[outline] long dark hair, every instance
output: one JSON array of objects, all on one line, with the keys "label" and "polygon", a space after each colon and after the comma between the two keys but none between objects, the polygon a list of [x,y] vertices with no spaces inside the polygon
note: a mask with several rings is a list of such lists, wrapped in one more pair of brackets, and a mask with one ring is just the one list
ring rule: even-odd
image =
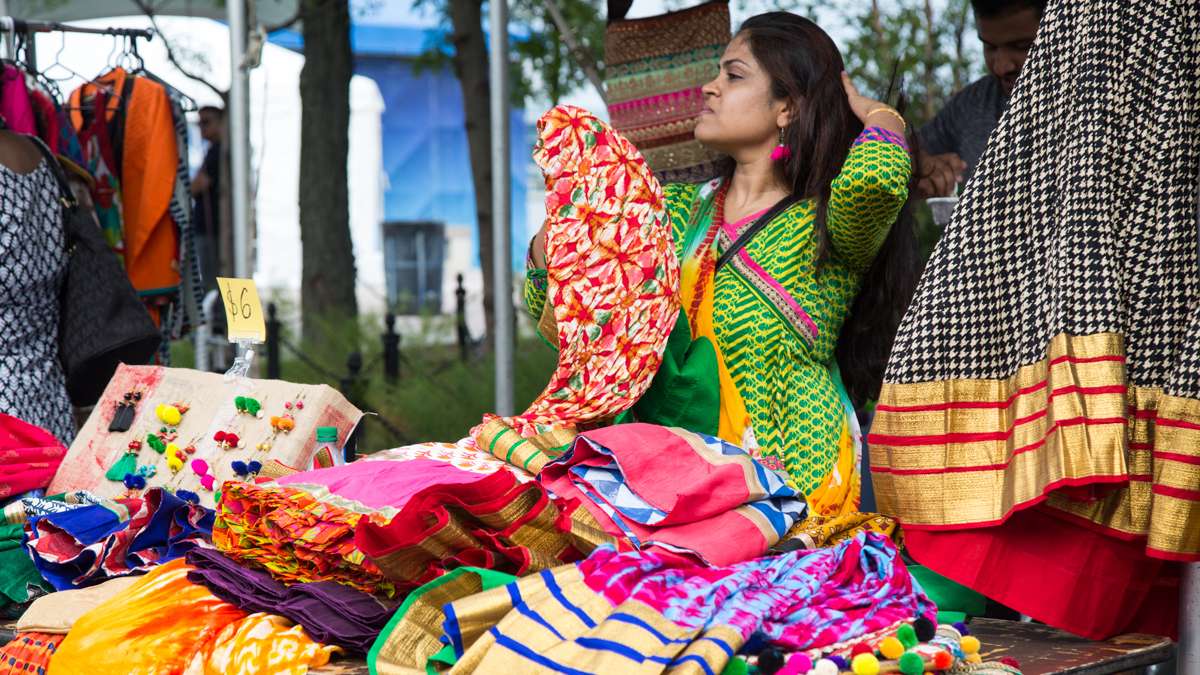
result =
[{"label": "long dark hair", "polygon": [[[814,233],[818,249],[816,259],[818,267],[829,259],[831,244],[826,220],[832,182],[840,172],[854,140],[864,127],[851,109],[841,79],[845,64],[833,40],[814,22],[787,12],[769,12],[749,18],[738,31],[771,79],[772,98],[788,101],[795,113],[784,132],[784,141],[792,150],[791,157],[777,166],[782,180],[796,196],[815,200]],[[920,268],[909,197],[867,273],[842,328],[835,351],[846,389],[856,407],[877,396],[898,325],[912,298]],[[726,178],[732,177],[732,162],[726,167]],[[916,171],[908,193],[913,194]]]}]

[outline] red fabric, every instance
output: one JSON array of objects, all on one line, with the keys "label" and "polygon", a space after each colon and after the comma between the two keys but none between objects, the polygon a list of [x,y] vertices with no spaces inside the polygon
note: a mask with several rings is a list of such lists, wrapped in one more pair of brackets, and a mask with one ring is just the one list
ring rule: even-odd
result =
[{"label": "red fabric", "polygon": [[49,485],[66,452],[66,448],[49,432],[10,415],[0,414],[0,501],[36,489],[43,488]]},{"label": "red fabric", "polygon": [[61,137],[60,132],[58,111],[52,99],[44,92],[38,89],[31,89],[30,93],[31,103],[36,116],[39,136],[55,154],[59,153],[59,148]]},{"label": "red fabric", "polygon": [[1038,621],[1090,639],[1100,640],[1126,633],[1147,633],[1177,637],[1181,567],[1177,564],[1145,556],[1145,540],[1125,541],[1085,528],[1038,507],[1013,514],[1003,525],[956,531],[905,530],[905,540],[909,553],[919,562],[934,571]]},{"label": "red fabric", "polygon": [[398,515],[383,523],[373,518],[360,520],[355,530],[355,543],[399,588],[411,589],[434,579],[457,567],[472,566],[501,571],[519,576],[582,559],[600,542],[586,536],[577,536],[571,514],[578,507],[577,503],[554,499],[539,483],[520,481],[509,471],[501,471],[469,484],[434,485],[414,494]]}]

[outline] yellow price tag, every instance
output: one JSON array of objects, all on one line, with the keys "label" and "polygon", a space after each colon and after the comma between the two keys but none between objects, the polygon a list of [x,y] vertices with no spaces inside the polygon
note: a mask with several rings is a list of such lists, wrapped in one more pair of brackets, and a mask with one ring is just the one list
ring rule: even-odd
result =
[{"label": "yellow price tag", "polygon": [[254,281],[249,279],[225,278],[217,278],[218,284],[225,310],[228,330],[228,338],[231,342],[241,340],[248,340],[256,342],[265,342],[266,334],[265,322],[260,299]]}]

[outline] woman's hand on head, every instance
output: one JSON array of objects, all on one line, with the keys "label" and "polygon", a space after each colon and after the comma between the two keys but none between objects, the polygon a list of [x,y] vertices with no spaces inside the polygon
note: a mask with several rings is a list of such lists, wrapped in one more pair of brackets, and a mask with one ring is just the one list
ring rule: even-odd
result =
[{"label": "woman's hand on head", "polygon": [[905,128],[902,119],[894,109],[879,101],[860,94],[849,75],[843,71],[842,80],[849,104],[852,110],[864,126],[877,126],[903,135]]},{"label": "woman's hand on head", "polygon": [[855,115],[865,124],[867,116],[874,110],[883,107],[888,107],[883,103],[862,95],[852,81],[848,73],[843,71],[842,76],[842,80],[847,97],[851,108]]}]

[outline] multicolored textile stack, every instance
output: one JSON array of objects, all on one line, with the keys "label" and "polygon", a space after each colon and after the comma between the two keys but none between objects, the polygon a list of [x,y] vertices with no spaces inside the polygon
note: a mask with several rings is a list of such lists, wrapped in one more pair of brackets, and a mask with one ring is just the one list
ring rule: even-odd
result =
[{"label": "multicolored textile stack", "polygon": [[788,487],[782,476],[765,468],[738,447],[713,437],[655,425],[635,423],[610,426],[580,434],[565,456],[547,465],[538,480],[559,498],[578,500],[609,533],[638,549],[718,565],[734,564],[762,555],[797,522],[803,520],[807,509],[804,497]]},{"label": "multicolored textile stack", "polygon": [[213,511],[187,502],[161,488],[150,488],[139,498],[83,506],[66,511],[33,516],[26,527],[29,553],[42,577],[59,590],[88,585],[99,580],[147,570],[163,562],[177,558],[209,539],[213,526]]},{"label": "multicolored textile stack", "polygon": [[[571,437],[577,426],[608,420],[630,407],[646,391],[658,367],[678,312],[679,272],[660,188],[638,151],[604,122],[581,108],[558,105],[541,117],[534,158],[544,176],[547,190],[545,236],[547,268],[547,298],[538,326],[540,334],[559,350],[558,364],[546,388],[521,415],[502,419],[490,415],[470,433],[479,446],[531,473],[537,473]],[[531,440],[542,434],[562,434],[562,438]],[[497,440],[508,434],[508,444],[497,448]]]},{"label": "multicolored textile stack", "polygon": [[718,154],[707,149],[694,139],[693,132],[704,103],[700,87],[715,77],[721,55],[730,38],[730,14],[727,0],[717,0],[693,8],[649,18],[612,21],[607,28],[605,45],[606,87],[609,113],[613,126],[637,146],[661,183],[699,183],[715,177]]},{"label": "multicolored textile stack", "polygon": [[301,489],[278,486],[258,486],[245,483],[230,483],[223,493],[213,531],[213,542],[217,548],[240,563],[267,570],[276,578],[286,583],[336,581],[368,593],[395,594],[394,585],[386,581],[380,571],[354,544],[354,529],[366,515],[319,499]]},{"label": "multicolored textile stack", "polygon": [[428,459],[367,461],[295,474],[268,484],[230,483],[223,495],[213,536],[216,546],[236,561],[265,569],[283,583],[335,581],[368,593],[390,595],[415,587],[458,565],[477,565],[518,573],[541,569],[580,559],[600,544],[613,541],[584,509],[552,500],[541,485],[517,478],[511,470],[488,474],[460,470],[451,464]]},{"label": "multicolored textile stack", "polygon": [[455,567],[470,566],[523,575],[581,559],[600,545],[616,541],[579,503],[553,498],[541,484],[520,481],[507,471],[486,476],[472,484],[433,486],[414,495],[402,512],[384,523],[375,517],[358,525],[355,542],[398,588],[411,589],[439,577]]},{"label": "multicolored textile stack", "polygon": [[276,615],[247,613],[217,598],[204,587],[187,581],[189,568],[181,558],[155,568],[127,590],[79,618],[65,640],[60,643],[46,671],[50,675],[126,675],[134,673],[249,675],[266,672],[301,675],[310,667],[322,667],[339,648],[317,644],[299,627]]},{"label": "multicolored textile stack", "polygon": [[[443,607],[442,644],[450,646],[457,661],[453,672],[630,672],[656,673],[687,665],[699,672],[720,673],[730,659],[752,639],[761,647],[768,643],[790,651],[819,650],[853,639],[876,634],[923,616],[931,621],[936,610],[912,580],[891,541],[879,535],[863,534],[834,548],[762,558],[728,567],[682,566],[653,552],[618,553],[611,547],[601,547],[583,562],[524,577],[506,586],[451,602]],[[405,652],[388,647],[396,641],[411,643],[411,635],[396,631],[382,635],[376,647],[397,668],[424,669],[434,645],[426,641]],[[408,625],[403,617],[396,628]]]},{"label": "multicolored textile stack", "polygon": [[314,582],[287,586],[273,579],[268,573],[239,565],[228,557],[213,549],[195,549],[188,554],[187,561],[192,568],[187,575],[189,581],[203,585],[219,598],[247,612],[276,614],[301,625],[310,636],[323,644],[340,646],[351,651],[366,652],[393,614],[396,605],[382,602],[375,597],[336,582]]}]

